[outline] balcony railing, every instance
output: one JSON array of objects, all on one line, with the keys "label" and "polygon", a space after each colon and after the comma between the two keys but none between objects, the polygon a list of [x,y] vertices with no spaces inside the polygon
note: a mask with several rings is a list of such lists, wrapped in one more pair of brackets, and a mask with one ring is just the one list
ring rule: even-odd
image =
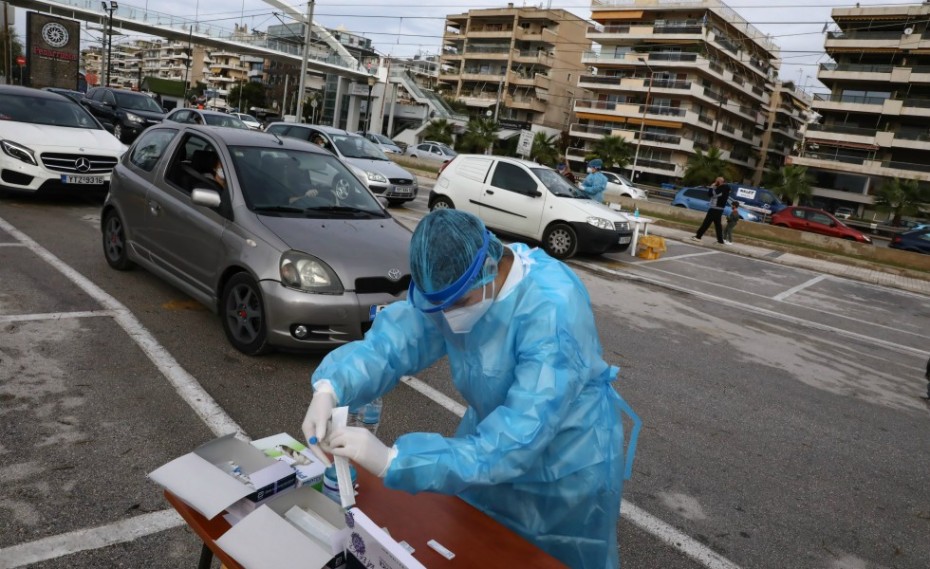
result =
[{"label": "balcony railing", "polygon": [[469,46],[465,50],[464,54],[501,54],[505,55],[510,53],[511,49],[509,47],[505,48],[501,47]]},{"label": "balcony railing", "polygon": [[923,163],[919,164],[889,160],[881,162],[882,168],[890,168],[926,172],[930,172],[930,164]]},{"label": "balcony railing", "polygon": [[899,139],[917,141],[930,141],[930,133],[923,131],[908,132],[898,130],[900,131],[895,132],[895,139]]},{"label": "balcony railing", "polygon": [[610,135],[610,134],[615,127],[604,126],[585,124],[577,123],[573,123],[570,128],[570,132],[582,133],[606,136]]},{"label": "balcony railing", "polygon": [[579,83],[590,83],[612,85],[619,86],[621,80],[625,77],[619,76],[593,75],[584,75],[579,78]]},{"label": "balcony railing", "polygon": [[651,61],[681,61],[692,62],[697,60],[697,54],[693,53],[668,52],[650,52],[647,58]]},{"label": "balcony railing", "polygon": [[873,128],[865,128],[851,125],[835,124],[823,124],[816,123],[808,125],[808,131],[819,132],[823,132],[864,136],[875,136],[877,130]]},{"label": "balcony railing", "polygon": [[657,160],[649,159],[644,159],[640,158],[638,161],[638,165],[642,167],[658,169],[669,171],[673,171],[677,168],[675,164]]},{"label": "balcony railing", "polygon": [[727,50],[735,54],[739,52],[739,46],[734,42],[728,38],[724,36],[717,35],[714,39],[716,43],[722,46]]},{"label": "balcony railing", "polygon": [[[658,105],[650,105],[649,104],[647,114],[684,117],[686,114],[688,110],[677,107]],[[648,108],[645,105],[640,105],[639,110],[641,114]]]},{"label": "balcony railing", "polygon": [[801,156],[814,159],[839,162],[853,164],[864,164],[868,157],[848,154],[840,151],[833,152],[813,151],[807,150]]},{"label": "balcony railing", "polygon": [[730,134],[734,134],[735,132],[735,127],[729,124],[725,124],[721,126],[721,130],[725,132]]},{"label": "balcony railing", "polygon": [[844,40],[848,39],[869,40],[900,39],[903,35],[903,31],[876,31],[854,30],[848,31],[832,31],[827,33],[827,39],[837,39]]},{"label": "balcony railing", "polygon": [[852,95],[834,94],[828,96],[817,94],[815,94],[815,100],[835,102],[861,104],[882,105],[888,97],[853,96]]},{"label": "balcony railing", "polygon": [[611,101],[589,100],[577,100],[574,105],[579,108],[586,108],[611,111],[615,110],[618,104],[619,103]]},{"label": "balcony railing", "polygon": [[692,82],[683,80],[653,79],[646,81],[647,86],[650,82],[653,88],[683,89],[687,90],[691,88]]},{"label": "balcony railing", "polygon": [[630,25],[609,25],[607,26],[589,26],[586,33],[621,34],[626,34],[630,32]]},{"label": "balcony railing", "polygon": [[713,124],[713,120],[710,116],[702,114],[698,114],[698,121],[699,121],[705,124],[711,125]]},{"label": "balcony railing", "polygon": [[661,133],[649,132],[644,132],[642,139],[648,141],[670,144],[679,144],[681,140],[681,136]]},{"label": "balcony railing", "polygon": [[930,108],[930,99],[914,98],[906,98],[903,102],[903,107]]},{"label": "balcony railing", "polygon": [[894,67],[892,64],[858,64],[844,63],[840,64],[829,62],[820,64],[820,69],[826,71],[857,72],[884,73],[891,73]]},{"label": "balcony railing", "polygon": [[700,34],[704,31],[702,25],[698,24],[675,24],[670,23],[663,25],[655,25],[653,28],[653,33],[658,34]]}]

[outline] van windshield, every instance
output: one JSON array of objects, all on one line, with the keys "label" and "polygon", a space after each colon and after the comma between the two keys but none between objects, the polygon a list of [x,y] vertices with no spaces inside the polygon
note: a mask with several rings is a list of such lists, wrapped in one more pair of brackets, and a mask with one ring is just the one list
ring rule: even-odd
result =
[{"label": "van windshield", "polygon": [[532,171],[548,190],[554,195],[561,197],[565,197],[579,199],[587,199],[587,196],[577,188],[573,186],[561,175],[557,172],[549,168],[534,168]]}]

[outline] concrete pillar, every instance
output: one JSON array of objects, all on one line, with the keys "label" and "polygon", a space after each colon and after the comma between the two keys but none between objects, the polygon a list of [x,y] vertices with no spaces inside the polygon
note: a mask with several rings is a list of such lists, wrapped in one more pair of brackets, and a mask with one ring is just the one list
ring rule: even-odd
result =
[{"label": "concrete pillar", "polygon": [[335,101],[332,126],[335,128],[339,128],[339,121],[342,111],[342,100],[346,89],[344,85],[345,81],[345,77],[339,77],[337,81]]}]

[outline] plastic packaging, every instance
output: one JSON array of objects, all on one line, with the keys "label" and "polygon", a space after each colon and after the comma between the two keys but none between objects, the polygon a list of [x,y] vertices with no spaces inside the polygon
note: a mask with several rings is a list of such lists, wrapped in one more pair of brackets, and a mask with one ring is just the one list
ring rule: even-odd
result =
[{"label": "plastic packaging", "polygon": [[634,212],[634,217],[638,218],[639,216],[639,211],[638,206],[636,206]]},{"label": "plastic packaging", "polygon": [[[341,499],[335,464],[327,468],[324,473],[322,492],[326,496],[341,506]],[[357,472],[354,466],[350,466],[350,470],[353,488],[357,482]]]},{"label": "plastic packaging", "polygon": [[380,421],[383,405],[383,400],[379,397],[361,408],[359,412],[360,426],[365,428],[376,436]]}]

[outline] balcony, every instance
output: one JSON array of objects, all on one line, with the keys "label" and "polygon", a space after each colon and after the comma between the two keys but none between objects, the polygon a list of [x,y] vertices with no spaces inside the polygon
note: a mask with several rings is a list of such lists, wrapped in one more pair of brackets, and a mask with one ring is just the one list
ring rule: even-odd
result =
[{"label": "balcony", "polygon": [[595,88],[602,87],[619,87],[624,76],[592,75],[583,75],[579,77],[579,87],[592,86]]},{"label": "balcony", "polygon": [[652,88],[659,89],[659,88],[664,89],[690,90],[692,85],[692,81],[680,80],[652,79],[645,82],[646,86],[651,84]]},{"label": "balcony", "polygon": [[547,66],[551,65],[552,58],[548,52],[544,50],[517,50],[514,55],[514,60],[521,63],[542,65]]},{"label": "balcony", "polygon": [[498,83],[504,81],[504,74],[500,72],[493,73],[489,71],[467,70],[460,75],[462,81],[478,81]]},{"label": "balcony", "polygon": [[607,136],[609,136],[614,129],[612,126],[601,126],[577,123],[572,123],[569,131],[571,136],[574,136],[590,138],[601,138]]},{"label": "balcony", "polygon": [[519,97],[508,94],[504,96],[504,106],[514,109],[522,109],[542,113],[546,112],[546,102],[538,98],[532,97]]},{"label": "balcony", "polygon": [[511,27],[495,27],[487,26],[485,27],[478,27],[471,29],[469,29],[466,35],[469,38],[511,38],[514,34],[514,29]]},{"label": "balcony", "polygon": [[541,73],[537,73],[529,77],[516,73],[512,73],[510,83],[514,85],[533,87],[546,90],[550,89],[550,79],[548,75]]},{"label": "balcony", "polygon": [[526,29],[518,28],[516,33],[514,35],[515,39],[522,41],[532,41],[550,44],[556,44],[559,40],[559,35],[554,31],[548,28],[536,29]]},{"label": "balcony", "polygon": [[700,22],[694,21],[682,21],[678,22],[665,22],[664,24],[657,22],[653,28],[653,34],[670,35],[698,35],[703,34],[703,26]]},{"label": "balcony", "polygon": [[901,31],[879,31],[853,30],[851,31],[838,31],[828,32],[824,45],[825,50],[830,53],[832,48],[853,48],[866,51],[873,49],[890,48],[897,48],[906,37]]},{"label": "balcony", "polygon": [[840,124],[824,124],[814,123],[807,126],[808,133],[819,132],[833,133],[869,137],[874,137],[878,129],[872,128],[865,128],[857,126]]},{"label": "balcony", "polygon": [[505,61],[509,59],[512,51],[510,48],[474,46],[467,46],[461,57],[467,59],[476,59],[503,60]]}]

